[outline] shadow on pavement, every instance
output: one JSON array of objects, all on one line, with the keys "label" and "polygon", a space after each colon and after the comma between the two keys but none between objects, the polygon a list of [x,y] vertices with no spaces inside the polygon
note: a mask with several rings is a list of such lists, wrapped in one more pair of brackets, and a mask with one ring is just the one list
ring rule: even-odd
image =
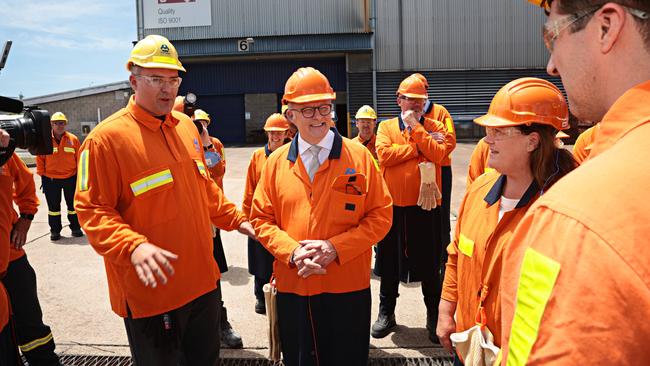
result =
[{"label": "shadow on pavement", "polygon": [[252,276],[248,273],[248,269],[246,268],[234,266],[229,266],[228,271],[222,274],[221,281],[229,284],[233,286],[243,286],[248,285],[251,281]]},{"label": "shadow on pavement", "polygon": [[63,235],[62,234],[61,239],[60,239],[56,241],[52,241],[53,244],[58,245],[89,245],[88,240],[86,236],[80,237],[67,237]]}]

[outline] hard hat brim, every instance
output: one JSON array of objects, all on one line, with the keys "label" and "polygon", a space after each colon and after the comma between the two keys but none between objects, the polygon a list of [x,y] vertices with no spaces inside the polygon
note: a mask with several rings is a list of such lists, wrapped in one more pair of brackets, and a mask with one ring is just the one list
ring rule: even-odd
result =
[{"label": "hard hat brim", "polygon": [[419,94],[411,93],[399,93],[399,92],[396,94],[405,96],[409,98],[420,99],[428,99],[428,95]]},{"label": "hard hat brim", "polygon": [[290,98],[285,98],[286,101],[292,103],[306,103],[315,101],[328,100],[335,100],[336,98],[336,93],[322,93],[320,94],[312,94],[300,96],[294,98],[288,99]]},{"label": "hard hat brim", "polygon": [[186,72],[186,70],[182,65],[178,65],[165,63],[158,63],[152,62],[144,64],[138,63],[132,61],[128,61],[126,65],[127,71],[131,72],[131,69],[132,65],[136,65],[143,68],[147,68],[149,69],[153,68],[168,69]]},{"label": "hard hat brim", "polygon": [[488,114],[474,119],[474,122],[479,125],[486,127],[510,127],[524,125],[528,123],[520,122],[516,122],[500,117]]},{"label": "hard hat brim", "polygon": [[264,131],[268,132],[279,131],[286,131],[288,130],[288,126],[287,128],[275,127],[266,127],[265,126]]},{"label": "hard hat brim", "polygon": [[571,136],[561,131],[559,131],[556,135],[556,137],[561,139],[565,138],[569,138]]}]

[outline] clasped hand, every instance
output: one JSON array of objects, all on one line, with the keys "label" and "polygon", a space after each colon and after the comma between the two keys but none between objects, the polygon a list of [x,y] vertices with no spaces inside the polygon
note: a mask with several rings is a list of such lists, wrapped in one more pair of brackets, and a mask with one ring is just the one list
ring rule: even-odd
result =
[{"label": "clasped hand", "polygon": [[326,268],[330,263],[336,259],[337,255],[336,249],[330,241],[326,240],[303,240],[299,242],[300,246],[294,250],[293,257],[293,261],[298,269],[298,275],[304,278],[306,278],[314,274],[322,275],[327,273]]}]

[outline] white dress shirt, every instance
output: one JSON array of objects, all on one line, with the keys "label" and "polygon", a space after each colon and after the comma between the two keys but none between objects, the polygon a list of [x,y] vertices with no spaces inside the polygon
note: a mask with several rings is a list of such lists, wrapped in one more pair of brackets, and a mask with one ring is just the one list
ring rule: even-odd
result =
[{"label": "white dress shirt", "polygon": [[[334,139],[334,131],[329,130],[326,135],[317,145],[321,147],[318,157],[319,157],[319,165],[322,165],[329,156],[331,150],[333,145]],[[308,150],[312,145],[307,142],[298,134],[298,148],[300,156],[305,168],[309,167],[312,158],[312,154]]]}]

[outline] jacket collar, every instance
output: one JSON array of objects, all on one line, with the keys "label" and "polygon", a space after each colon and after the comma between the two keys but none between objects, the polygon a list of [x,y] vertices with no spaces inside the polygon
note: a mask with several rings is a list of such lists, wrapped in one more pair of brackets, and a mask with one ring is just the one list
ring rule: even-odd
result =
[{"label": "jacket collar", "polygon": [[135,97],[133,94],[130,98],[127,108],[129,112],[134,118],[137,122],[148,128],[153,131],[160,129],[162,123],[169,127],[174,128],[179,123],[179,119],[173,116],[171,112],[165,115],[165,119],[166,120],[162,121],[149,113],[139,106],[135,101]]},{"label": "jacket collar", "polygon": [[264,146],[264,151],[267,158],[268,158],[271,153],[272,153],[269,148],[268,143]]},{"label": "jacket collar", "polygon": [[[328,159],[339,159],[341,155],[342,145],[342,137],[335,128],[329,128],[334,134],[334,139],[332,147]],[[291,143],[287,157],[287,159],[294,163],[296,162],[299,154],[298,143],[298,134],[293,139]]]},{"label": "jacket collar", "polygon": [[599,125],[599,129],[594,132],[594,141],[591,147],[590,159],[608,149],[615,144],[630,131],[646,123],[650,122],[650,89],[650,80],[633,87],[623,94],[612,106],[603,118]]},{"label": "jacket collar", "polygon": [[[486,196],[485,195],[484,201],[490,206],[498,202],[501,197],[507,178],[505,175],[501,175],[496,181]],[[520,199],[516,207],[514,208],[519,208],[526,207],[531,201],[535,196],[537,196],[540,190],[535,180],[534,179],[528,188]]]}]

